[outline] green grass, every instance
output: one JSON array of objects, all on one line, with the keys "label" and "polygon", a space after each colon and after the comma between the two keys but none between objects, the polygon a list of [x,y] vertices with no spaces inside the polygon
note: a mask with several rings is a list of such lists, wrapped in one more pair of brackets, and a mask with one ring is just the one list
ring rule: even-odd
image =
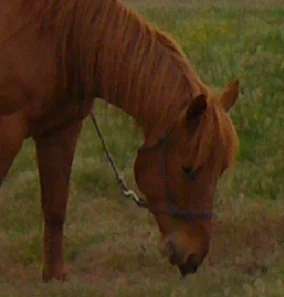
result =
[{"label": "green grass", "polygon": [[[35,296],[88,297],[92,296],[133,297],[145,296],[242,297],[284,297],[284,102],[284,5],[279,1],[259,1],[255,4],[230,0],[226,5],[224,1],[183,4],[174,3],[165,5],[141,3],[132,5],[148,19],[171,33],[178,41],[204,81],[215,86],[224,87],[235,77],[240,77],[242,91],[240,99],[231,114],[240,138],[240,151],[235,168],[226,174],[219,183],[215,209],[216,217],[211,252],[197,274],[181,281],[176,269],[171,267],[165,259],[161,259],[158,250],[159,235],[153,218],[121,197],[90,120],[86,120],[77,151],[72,175],[71,192],[65,235],[65,250],[67,263],[70,268],[71,280],[63,284],[55,282],[47,285],[41,284],[42,238],[42,220],[40,208],[38,178],[35,164],[33,142],[27,141],[12,167],[6,180],[1,189],[0,204],[0,297]],[[98,102],[99,118],[108,145],[119,167],[130,184],[134,186],[132,171],[132,162],[141,139],[129,126],[130,120],[120,112],[112,108],[116,116],[104,117],[102,104]]]}]

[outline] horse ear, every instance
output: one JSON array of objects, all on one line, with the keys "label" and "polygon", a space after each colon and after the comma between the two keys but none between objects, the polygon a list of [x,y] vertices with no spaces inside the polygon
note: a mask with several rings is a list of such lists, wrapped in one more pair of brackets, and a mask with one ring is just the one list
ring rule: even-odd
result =
[{"label": "horse ear", "polygon": [[223,106],[226,112],[228,112],[235,103],[238,97],[239,93],[239,80],[237,79],[228,87],[226,88],[221,97],[221,103]]},{"label": "horse ear", "polygon": [[201,95],[196,96],[191,103],[188,108],[186,115],[187,120],[190,121],[195,119],[199,119],[200,117],[205,111],[207,107],[207,99],[205,95],[203,94],[199,94]]}]

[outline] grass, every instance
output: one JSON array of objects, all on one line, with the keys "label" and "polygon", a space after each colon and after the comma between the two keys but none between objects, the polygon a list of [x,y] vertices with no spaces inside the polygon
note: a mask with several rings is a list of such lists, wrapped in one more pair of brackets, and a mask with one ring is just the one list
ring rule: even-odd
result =
[{"label": "grass", "polygon": [[[284,34],[284,5],[279,1],[238,2],[232,1],[204,2],[200,3],[171,1],[163,6],[159,0],[152,4],[142,2],[131,4],[147,18],[172,34],[178,41],[206,83],[224,87],[235,77],[240,77],[242,90],[239,102],[231,113],[240,138],[241,147],[236,166],[233,171],[227,172],[219,184],[215,208],[214,235],[210,254],[197,274],[181,281],[176,269],[171,267],[166,260],[161,259],[157,248],[159,237],[153,217],[138,209],[120,195],[90,120],[86,120],[76,155],[72,176],[71,191],[65,235],[66,259],[71,271],[71,280],[63,284],[55,282],[45,285],[41,283],[40,275],[42,256],[42,219],[40,210],[38,178],[35,165],[33,143],[28,140],[15,161],[1,190],[0,207],[0,297],[32,296],[65,296],[76,297],[102,296],[123,297],[155,296],[234,297],[279,297],[284,296],[284,138]],[[111,109],[116,116],[104,118],[102,104],[98,102],[99,118],[107,143],[121,170],[130,184],[134,185],[132,173],[132,161],[141,139],[129,126],[129,120],[119,111]]]}]

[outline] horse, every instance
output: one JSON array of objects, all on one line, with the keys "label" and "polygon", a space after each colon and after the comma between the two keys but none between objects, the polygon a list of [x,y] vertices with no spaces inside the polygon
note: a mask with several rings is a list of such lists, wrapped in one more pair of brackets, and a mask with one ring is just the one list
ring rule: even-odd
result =
[{"label": "horse", "polygon": [[154,216],[161,236],[162,250],[172,265],[176,266],[183,276],[196,272],[210,250],[213,201],[216,186],[222,174],[234,161],[239,144],[237,133],[228,113],[237,100],[239,91],[238,78],[218,93],[211,87],[205,84],[191,65],[183,51],[170,35],[164,32],[118,0],[0,0],[0,183],[2,182],[26,138],[34,139],[40,181],[41,203],[44,220],[44,253],[42,279],[46,282],[54,279],[67,280],[69,274],[64,260],[63,241],[63,231],[69,192],[69,179],[78,138],[84,121],[93,109],[94,98],[98,97],[119,108],[136,120],[137,125],[142,127],[144,140],[142,146],[138,149],[134,164],[134,173],[136,184],[147,200],[150,212]]}]

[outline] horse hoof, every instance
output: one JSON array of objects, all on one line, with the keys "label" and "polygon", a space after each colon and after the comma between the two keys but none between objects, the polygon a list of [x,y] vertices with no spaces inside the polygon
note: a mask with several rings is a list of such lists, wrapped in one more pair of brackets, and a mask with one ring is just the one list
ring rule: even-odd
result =
[{"label": "horse hoof", "polygon": [[61,282],[66,281],[68,281],[68,274],[67,270],[65,266],[55,269],[43,269],[42,274],[42,278],[43,282],[47,283],[48,282],[53,281],[51,280],[55,279]]}]

